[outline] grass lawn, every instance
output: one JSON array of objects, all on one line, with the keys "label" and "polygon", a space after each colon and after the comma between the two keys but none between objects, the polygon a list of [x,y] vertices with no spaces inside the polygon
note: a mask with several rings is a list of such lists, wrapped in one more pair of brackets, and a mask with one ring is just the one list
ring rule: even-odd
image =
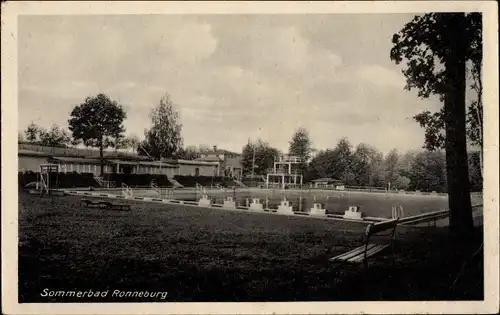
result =
[{"label": "grass lawn", "polygon": [[462,266],[462,258],[470,256],[476,249],[481,236],[462,246],[460,253],[448,251],[446,229],[400,227],[398,234],[398,243],[395,260],[389,253],[382,254],[371,260],[369,269],[364,272],[361,265],[330,265],[328,258],[342,253],[359,244],[366,224],[214,210],[191,207],[132,202],[132,212],[124,212],[79,208],[80,197],[38,197],[20,193],[19,204],[19,302],[90,301],[100,302],[121,301],[162,301],[157,298],[85,298],[51,298],[39,296],[43,290],[90,290],[168,291],[167,301],[296,301],[482,299],[482,263],[474,262],[454,288],[449,288]]}]

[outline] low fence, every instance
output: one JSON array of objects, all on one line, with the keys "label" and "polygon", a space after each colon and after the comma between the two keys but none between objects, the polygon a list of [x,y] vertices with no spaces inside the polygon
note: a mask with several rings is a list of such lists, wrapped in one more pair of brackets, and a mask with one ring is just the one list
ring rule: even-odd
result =
[{"label": "low fence", "polygon": [[397,194],[420,195],[443,196],[448,196],[448,194],[434,191],[429,192],[427,191],[422,191],[418,190],[414,191],[398,190],[388,190],[387,188],[379,187],[350,186],[326,185],[317,186],[319,187],[314,186],[306,188],[312,190],[322,190],[345,191],[350,191],[367,192],[374,193]]}]

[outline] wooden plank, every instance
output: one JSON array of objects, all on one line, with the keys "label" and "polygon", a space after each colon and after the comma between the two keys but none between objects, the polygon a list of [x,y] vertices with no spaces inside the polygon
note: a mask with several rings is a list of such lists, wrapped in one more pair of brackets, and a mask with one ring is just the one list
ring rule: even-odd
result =
[{"label": "wooden plank", "polygon": [[[388,247],[390,245],[377,245],[368,250],[366,256],[368,258],[373,256],[384,249]],[[361,262],[364,258],[364,254],[360,256],[354,257],[350,259],[349,258],[349,262],[357,263]]]},{"label": "wooden plank", "polygon": [[419,214],[414,216],[402,218],[399,221],[400,224],[415,220],[417,219],[430,217],[441,214],[449,214],[449,211],[447,210],[438,210],[440,211],[426,212],[428,213]]},{"label": "wooden plank", "polygon": [[439,214],[436,214],[432,216],[431,216],[416,218],[413,220],[402,223],[404,225],[409,225],[419,223],[429,222],[435,220],[437,220],[445,218],[449,216],[449,213],[443,213]]},{"label": "wooden plank", "polygon": [[365,249],[365,247],[367,251],[371,250],[372,248],[376,246],[376,244],[368,244],[367,248],[366,245],[361,246],[361,252],[351,253],[347,253],[343,258],[342,256],[342,260],[348,260],[356,256],[361,253],[364,254]]},{"label": "wooden plank", "polygon": [[[350,251],[334,257],[330,259],[330,261],[341,260],[346,260],[359,254],[364,252],[365,248],[366,245],[362,245]],[[374,244],[370,244],[368,245],[368,249],[376,245]]]},{"label": "wooden plank", "polygon": [[352,250],[339,255],[331,258],[329,259],[330,261],[343,260],[343,257],[349,254],[356,253],[360,252],[364,250],[365,245],[362,245]]},{"label": "wooden plank", "polygon": [[[348,261],[351,258],[359,255],[364,253],[366,246],[364,245],[361,246],[352,251],[345,253],[338,258],[338,260]],[[368,250],[369,249],[372,247],[370,243],[368,246]]]},{"label": "wooden plank", "polygon": [[398,219],[395,219],[391,220],[382,222],[378,222],[371,225],[367,228],[367,232],[366,235],[369,236],[377,233],[383,231],[393,228],[397,225]]}]

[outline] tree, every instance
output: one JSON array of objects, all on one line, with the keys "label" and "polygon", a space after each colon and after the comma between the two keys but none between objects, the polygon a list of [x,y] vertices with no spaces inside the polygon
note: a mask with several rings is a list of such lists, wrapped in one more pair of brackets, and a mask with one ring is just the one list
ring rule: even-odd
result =
[{"label": "tree", "polygon": [[18,143],[20,143],[24,142],[24,137],[22,133],[20,132],[18,132]]},{"label": "tree", "polygon": [[82,142],[82,140],[80,139],[71,138],[70,143],[73,146],[77,146],[81,144]]},{"label": "tree", "polygon": [[351,171],[354,175],[355,179],[355,185],[364,186],[375,186],[380,183],[381,177],[381,173],[382,153],[378,151],[375,147],[368,145],[369,144],[360,143],[356,148],[354,152],[351,157]]},{"label": "tree", "polygon": [[33,143],[37,142],[39,134],[39,132],[41,128],[33,122],[31,122],[28,126],[24,132],[26,137],[26,139],[29,143]]},{"label": "tree", "polygon": [[72,111],[68,123],[74,139],[81,139],[86,146],[99,148],[100,154],[101,166],[100,170],[102,176],[104,172],[104,164],[103,153],[104,149],[110,145],[117,135],[123,134],[125,130],[123,124],[126,114],[122,106],[117,103],[104,94],[99,94],[94,97],[87,97],[84,103],[76,106]]},{"label": "tree", "polygon": [[397,150],[393,148],[387,155],[384,160],[384,186],[390,187],[393,183],[395,183],[400,175],[397,170],[399,159],[399,155]]},{"label": "tree", "polygon": [[480,152],[473,152],[469,154],[469,177],[471,185],[471,190],[475,192],[480,191],[482,191],[483,187],[483,181],[481,169],[480,154],[481,156]]},{"label": "tree", "polygon": [[299,167],[298,171],[302,174],[306,173],[307,168],[307,164],[310,159],[312,151],[313,153],[312,144],[309,134],[308,129],[301,127],[293,135],[292,139],[289,143],[289,155],[295,156],[299,157],[302,161],[302,163]]},{"label": "tree", "polygon": [[289,154],[291,155],[300,157],[306,164],[309,160],[313,151],[312,147],[312,143],[309,134],[308,129],[301,127],[293,135],[292,139],[289,143]]},{"label": "tree", "polygon": [[[476,64],[481,60],[481,55],[478,51],[482,44],[480,27],[481,23],[481,13],[472,13],[465,15],[461,13],[432,13],[421,16],[416,16],[411,22],[407,23],[401,31],[393,36],[393,47],[390,54],[391,59],[398,64],[406,60],[406,68],[402,71],[407,80],[405,89],[417,89],[419,97],[426,98],[436,94],[444,104],[443,109],[431,119],[426,121],[428,114],[423,117],[417,115],[415,119],[425,126],[430,124],[433,130],[426,131],[426,146],[431,147],[440,147],[443,143],[446,150],[446,163],[450,213],[450,231],[454,237],[468,237],[473,231],[473,225],[467,163],[466,133],[466,106],[465,101],[467,64],[468,60],[477,65],[475,71],[480,71],[481,66]],[[433,137],[427,137],[441,130],[444,125],[444,135]]]},{"label": "tree", "polygon": [[42,128],[39,128],[39,133],[40,143],[42,146],[59,147],[67,147],[71,142],[71,138],[69,134],[66,130],[60,128],[54,123],[48,131]]},{"label": "tree", "polygon": [[336,162],[335,163],[336,168],[334,174],[334,178],[340,179],[348,185],[356,185],[355,180],[355,176],[352,171],[352,146],[347,138],[342,138],[339,142],[334,150],[334,154]]},{"label": "tree", "polygon": [[333,150],[329,149],[320,151],[312,159],[308,166],[306,173],[305,180],[308,181],[315,179],[322,178],[329,178],[327,177],[340,178],[334,175],[335,172],[336,154]]},{"label": "tree", "polygon": [[[365,172],[369,162],[370,162],[373,148],[362,145],[359,158],[355,157],[352,151],[352,147],[347,138],[342,138],[334,149],[329,149],[325,151],[319,151],[310,162],[306,172],[308,180],[316,178],[325,178],[325,177],[342,180],[346,185],[358,185],[358,172],[362,171]],[[366,155],[371,157],[364,158],[365,153],[361,154],[366,148]],[[368,178],[367,183],[368,185],[369,180]]]},{"label": "tree", "polygon": [[407,190],[409,187],[411,180],[408,178],[404,176],[398,176],[394,182],[394,188],[398,190]]},{"label": "tree", "polygon": [[194,160],[200,157],[198,156],[200,155],[197,147],[195,146],[188,146],[184,148],[181,148],[177,154],[176,155],[177,158],[187,160]]},{"label": "tree", "polygon": [[107,146],[110,147],[112,147],[114,149],[115,153],[120,149],[126,148],[129,146],[128,141],[128,140],[123,133],[117,133],[109,139]]},{"label": "tree", "polygon": [[272,147],[267,143],[259,139],[255,144],[250,142],[245,145],[242,151],[242,164],[244,171],[244,175],[263,175],[267,174],[267,170],[273,167],[275,160],[279,157],[280,153],[278,149]]},{"label": "tree", "polygon": [[135,135],[132,135],[126,138],[126,143],[127,147],[132,149],[133,151],[133,153],[137,153],[137,152],[140,142],[139,138]]},{"label": "tree", "polygon": [[429,191],[446,192],[446,187],[447,183],[446,178],[446,159],[445,154],[441,151],[423,151],[416,154],[411,165],[411,172],[408,176],[411,182],[411,188],[416,190]]},{"label": "tree", "polygon": [[198,151],[201,153],[206,153],[211,151],[212,149],[212,147],[206,144],[201,144],[199,145],[198,146]]},{"label": "tree", "polygon": [[150,117],[152,125],[150,129],[145,132],[145,139],[141,144],[138,151],[139,154],[146,155],[159,159],[163,157],[172,157],[182,146],[183,141],[181,135],[182,126],[179,121],[179,113],[174,109],[174,105],[171,100],[169,94],[165,94],[161,99],[159,105],[151,111]]}]

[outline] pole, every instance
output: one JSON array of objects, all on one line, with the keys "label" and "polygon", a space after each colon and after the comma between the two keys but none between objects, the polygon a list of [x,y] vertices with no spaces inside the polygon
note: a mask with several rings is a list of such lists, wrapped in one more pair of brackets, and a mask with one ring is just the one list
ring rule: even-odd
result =
[{"label": "pole", "polygon": [[255,145],[253,148],[253,153],[252,168],[252,178],[254,177],[255,161]]}]

